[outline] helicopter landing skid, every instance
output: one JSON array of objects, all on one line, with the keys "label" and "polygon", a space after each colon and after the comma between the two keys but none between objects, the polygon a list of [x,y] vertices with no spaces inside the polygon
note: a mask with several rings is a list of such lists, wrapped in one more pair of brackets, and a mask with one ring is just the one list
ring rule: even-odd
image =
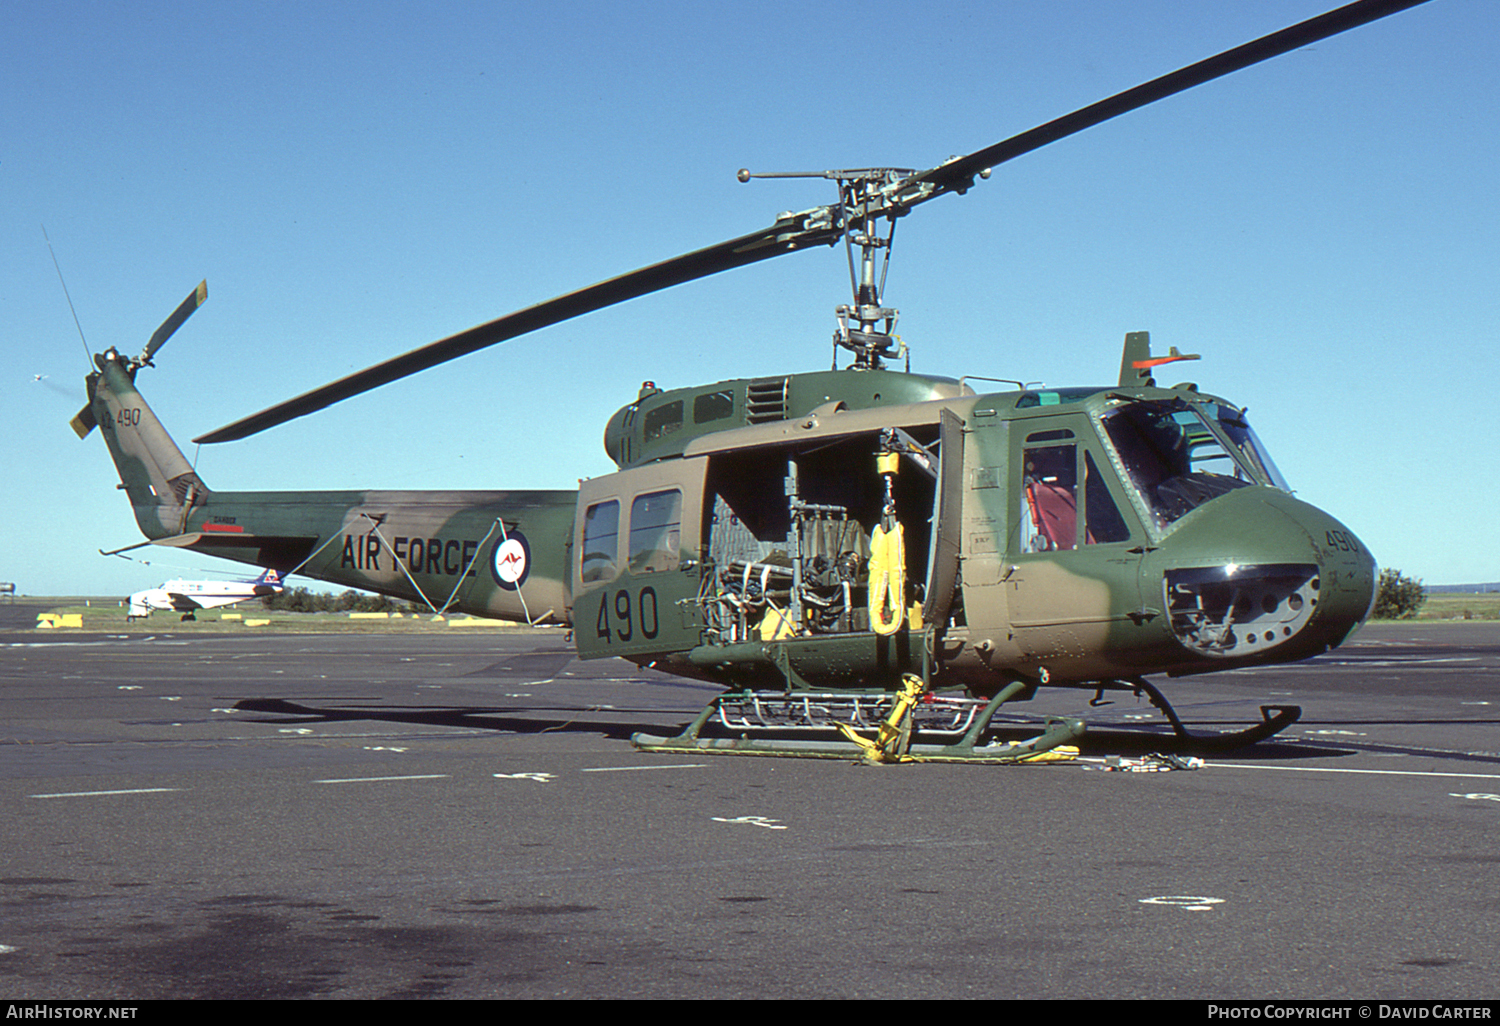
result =
[{"label": "helicopter landing skid", "polygon": [[[1076,757],[1077,749],[1064,747],[1081,738],[1085,729],[1082,720],[1050,718],[1042,735],[1021,742],[978,744],[999,706],[1025,689],[1019,686],[1008,688],[989,700],[942,698],[922,693],[922,680],[910,675],[900,692],[818,694],[737,692],[718,696],[677,736],[668,738],[638,733],[632,737],[632,744],[642,751],[838,759],[860,758],[873,763],[928,762],[964,762],[994,764],[1057,761]],[[701,737],[702,729],[712,720],[738,734],[734,737]],[[749,735],[814,732],[825,735],[817,739],[754,736]],[[913,735],[952,738],[947,744],[912,743]],[[826,736],[836,730],[844,740]]]},{"label": "helicopter landing skid", "polygon": [[1297,721],[1302,711],[1300,706],[1261,705],[1262,722],[1238,732],[1203,735],[1189,732],[1166,697],[1153,685],[1140,677],[1124,682],[1129,689],[1144,693],[1150,702],[1167,717],[1177,737],[1192,744],[1195,749],[1211,751],[1227,751],[1250,745],[1274,736]]}]

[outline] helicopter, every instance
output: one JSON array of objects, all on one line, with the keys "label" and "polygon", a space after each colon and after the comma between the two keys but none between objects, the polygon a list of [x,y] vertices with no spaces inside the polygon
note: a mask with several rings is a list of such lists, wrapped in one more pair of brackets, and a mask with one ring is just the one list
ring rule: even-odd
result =
[{"label": "helicopter", "polygon": [[[831,369],[664,389],[649,381],[606,424],[603,444],[617,471],[581,481],[577,490],[232,492],[208,487],[137,391],[136,375],[208,296],[202,283],[157,330],[138,357],[99,353],[73,430],[82,438],[100,427],[143,534],[152,542],[427,604],[433,610],[568,627],[581,659],[614,657],[726,688],[676,737],[634,737],[643,750],[847,757],[852,748],[877,761],[1019,762],[1043,758],[1082,736],[1082,721],[1062,718],[1028,741],[998,743],[991,722],[1002,705],[1031,698],[1044,686],[1146,695],[1184,739],[1189,733],[1152,676],[1178,677],[1307,659],[1341,645],[1369,616],[1376,590],[1375,560],[1349,527],[1294,495],[1239,406],[1190,382],[1164,387],[1155,374],[1197,355],[1153,352],[1148,332],[1128,332],[1114,385],[979,391],[981,381],[915,373],[882,289],[898,220],[926,201],[975,188],[1001,163],[1165,97],[1426,1],[1358,0],[927,170],[884,167],[811,172],[837,186],[836,203],[778,216],[769,227],[571,292],[416,349],[195,438],[200,445],[238,440],[474,351],[647,293],[813,246],[845,245],[853,297],[837,307]],[[1298,719],[1297,706],[1265,706],[1256,726],[1199,742],[1228,748],[1269,738]],[[739,181],[790,176],[739,171]]]}]

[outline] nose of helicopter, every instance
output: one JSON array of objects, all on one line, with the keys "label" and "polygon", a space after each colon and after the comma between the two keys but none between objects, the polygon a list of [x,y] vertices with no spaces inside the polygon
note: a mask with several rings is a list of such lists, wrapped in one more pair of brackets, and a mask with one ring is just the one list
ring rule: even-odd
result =
[{"label": "nose of helicopter", "polygon": [[1368,615],[1373,605],[1376,577],[1374,559],[1352,531],[1326,513],[1277,489],[1245,487],[1222,496],[1181,521],[1149,561],[1159,572],[1172,632],[1180,643],[1198,655],[1214,659],[1288,661],[1316,655],[1340,644]]}]

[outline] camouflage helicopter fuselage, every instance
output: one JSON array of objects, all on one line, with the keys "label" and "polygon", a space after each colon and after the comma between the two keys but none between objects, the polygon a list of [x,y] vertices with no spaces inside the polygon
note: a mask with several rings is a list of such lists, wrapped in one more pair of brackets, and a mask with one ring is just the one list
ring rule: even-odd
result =
[{"label": "camouflage helicopter fuselage", "polygon": [[[618,469],[567,491],[217,492],[200,480],[135,389],[136,373],[207,296],[201,283],[132,360],[108,350],[88,379],[89,404],[73,421],[80,435],[101,426],[142,530],[151,541],[481,616],[568,626],[582,658],[618,657],[731,687],[669,749],[691,746],[715,705],[725,728],[870,729],[864,699],[884,704],[876,746],[884,759],[901,758],[914,728],[956,737],[941,757],[990,759],[979,741],[997,707],[1044,684],[1144,692],[1186,734],[1149,675],[1175,676],[1303,659],[1342,643],[1370,612],[1375,590],[1375,561],[1346,525],[1295,497],[1236,405],[1187,385],[1157,388],[1152,369],[1182,356],[1152,357],[1146,333],[1128,334],[1118,383],[1110,387],[1018,390],[982,395],[960,380],[885,370],[906,351],[881,291],[896,224],[922,203],[971,190],[1003,163],[1153,102],[1417,5],[1423,0],[1356,0],[925,170],[884,167],[736,175],[740,178],[820,177],[837,186],[838,202],[778,215],[765,227],[562,294],[377,363],[196,438],[202,444],[237,440],[471,353],[617,303],[778,256],[844,242],[853,300],[836,308],[835,350],[854,354],[851,368],[661,391],[651,384],[609,421],[604,444]],[[1262,739],[1294,720],[1297,710],[1262,707],[1266,722],[1227,741]],[[916,726],[918,702],[943,716],[955,708],[969,725]],[[1077,733],[1069,724],[1030,744],[1025,757],[1044,753]],[[965,689],[969,697],[931,696],[939,688]]]},{"label": "camouflage helicopter fuselage", "polygon": [[[1149,341],[1129,335],[1120,385],[979,395],[960,381],[888,371],[834,371],[662,391],[650,386],[611,419],[604,442],[619,471],[585,481],[578,490],[214,492],[200,481],[133,385],[136,367],[111,350],[88,380],[92,417],[101,427],[142,530],[154,542],[475,615],[571,626],[581,657],[617,656],[678,674],[754,689],[894,689],[904,673],[985,696],[1012,682],[1085,686],[1307,658],[1338,644],[1367,616],[1374,595],[1374,561],[1346,526],[1291,494],[1236,406],[1191,387],[1157,388],[1149,376]],[[878,539],[894,530],[904,543],[894,557]]]}]

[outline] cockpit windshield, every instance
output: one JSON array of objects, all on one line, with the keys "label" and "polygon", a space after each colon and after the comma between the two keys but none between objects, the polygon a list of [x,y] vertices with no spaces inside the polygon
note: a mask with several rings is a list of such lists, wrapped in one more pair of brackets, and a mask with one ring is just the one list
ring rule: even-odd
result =
[{"label": "cockpit windshield", "polygon": [[1215,402],[1197,403],[1199,411],[1212,420],[1260,479],[1264,483],[1285,491],[1291,490],[1246,419],[1244,413],[1232,406]]},{"label": "cockpit windshield", "polygon": [[1154,516],[1158,527],[1164,528],[1210,500],[1237,488],[1260,484],[1290,490],[1239,410],[1213,401],[1191,403],[1178,399],[1129,402],[1105,414],[1101,422],[1132,484]]}]

